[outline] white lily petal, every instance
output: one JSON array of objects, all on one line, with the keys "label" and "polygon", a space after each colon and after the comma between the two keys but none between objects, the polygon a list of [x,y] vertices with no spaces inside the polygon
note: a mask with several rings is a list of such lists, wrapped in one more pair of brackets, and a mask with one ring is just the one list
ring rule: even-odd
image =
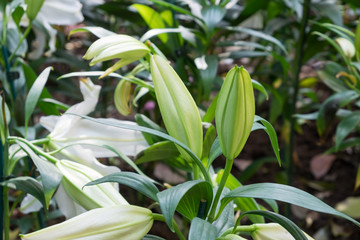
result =
[{"label": "white lily petal", "polygon": [[19,209],[22,213],[27,214],[33,212],[38,212],[43,206],[40,201],[33,196],[29,194],[26,194],[26,195],[22,201]]},{"label": "white lily petal", "polygon": [[59,116],[51,115],[49,116],[44,116],[40,118],[40,124],[46,129],[50,132],[54,129],[57,123],[60,118]]},{"label": "white lily petal", "polygon": [[45,0],[43,5],[39,13],[43,15],[50,24],[63,25],[71,25],[76,24],[83,21],[84,18],[81,12],[82,4],[77,0]]},{"label": "white lily petal", "polygon": [[123,239],[140,240],[149,231],[152,226],[153,222],[152,212],[148,209],[130,205],[117,206],[95,209],[82,214],[59,224],[28,234],[20,236],[22,240],[48,240],[49,238],[54,239],[69,239],[96,240],[100,239],[104,240]]},{"label": "white lily petal", "polygon": [[71,199],[71,198],[66,192],[61,184],[60,184],[54,196],[55,200],[56,201],[59,208],[59,209],[66,218],[67,219],[69,219],[85,212],[86,212],[86,210],[78,204]]},{"label": "white lily petal", "polygon": [[[133,156],[145,149],[148,145],[141,132],[119,128],[102,124],[85,119],[80,119],[72,129],[61,137],[50,135],[53,142],[60,146],[63,146],[69,144],[85,144],[81,146],[86,149],[91,149],[96,157],[113,157],[117,156],[114,152],[98,146],[105,145],[108,145],[129,156]],[[124,123],[133,125],[137,124],[129,121],[124,121],[113,119],[106,119],[107,122],[118,123]],[[98,120],[104,120],[103,118]]]},{"label": "white lily petal", "polygon": [[[284,228],[279,224],[275,223],[268,223],[264,224],[252,224],[256,227],[255,231],[251,233],[252,238],[255,240],[295,240],[291,234]],[[305,233],[304,233],[308,239],[309,240],[315,240]]]}]

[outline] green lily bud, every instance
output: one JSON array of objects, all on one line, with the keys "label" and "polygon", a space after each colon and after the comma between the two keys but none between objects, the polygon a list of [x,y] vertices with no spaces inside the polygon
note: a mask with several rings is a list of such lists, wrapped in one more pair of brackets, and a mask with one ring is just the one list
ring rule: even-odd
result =
[{"label": "green lily bud", "polygon": [[[289,232],[284,228],[280,225],[276,223],[269,223],[265,224],[253,224],[256,230],[252,232],[251,233],[252,238],[255,240],[295,240]],[[305,233],[304,233],[308,239],[309,240],[315,240]]]},{"label": "green lily bud", "polygon": [[236,66],[230,70],[227,75],[219,93],[215,113],[215,121],[221,149],[225,157],[229,159],[233,159],[238,156],[245,144],[251,131],[255,114],[255,105],[254,94],[250,75],[242,66],[240,67]]},{"label": "green lily bud", "polygon": [[60,239],[82,239],[95,240],[100,239],[104,240],[123,239],[140,240],[146,235],[151,228],[153,223],[153,216],[151,211],[145,208],[129,205],[121,205],[119,206],[115,206],[96,209],[89,211],[63,222],[26,235],[20,235],[22,240],[37,240]]},{"label": "green lily bud", "polygon": [[104,77],[120,68],[137,60],[143,57],[150,52],[149,48],[141,42],[132,37],[125,35],[117,34],[119,35],[114,35],[108,36],[101,38],[96,41],[91,45],[86,53],[83,57],[84,59],[88,60],[92,59],[90,66],[94,65],[97,63],[113,59],[121,59],[111,67],[106,70],[104,74],[100,76],[100,78]]},{"label": "green lily bud", "polygon": [[[187,146],[199,157],[201,157],[203,140],[203,133],[200,115],[196,105],[191,95],[178,75],[165,59],[156,55],[152,55],[150,61],[151,73],[157,100],[163,119],[164,123],[169,134]],[[179,152],[187,159],[191,161],[191,157],[182,148],[178,147]]]},{"label": "green lily bud", "polygon": [[341,37],[341,38],[334,39],[340,47],[344,53],[346,57],[350,59],[355,56],[355,52],[356,52],[354,44],[349,40]]},{"label": "green lily bud", "polygon": [[115,89],[114,96],[114,100],[115,106],[119,113],[123,115],[123,116],[127,116],[132,113],[131,112],[132,110],[131,105],[132,95],[131,82],[123,79],[121,80],[120,80]]},{"label": "green lily bud", "polygon": [[61,182],[65,190],[72,199],[87,210],[104,207],[110,206],[123,205],[128,205],[128,203],[111,183],[103,183],[98,185],[86,187],[84,189],[84,185],[90,182],[99,178],[103,177],[103,175],[91,168],[73,161],[65,160],[61,160],[56,163],[57,167],[63,175],[62,182]]}]

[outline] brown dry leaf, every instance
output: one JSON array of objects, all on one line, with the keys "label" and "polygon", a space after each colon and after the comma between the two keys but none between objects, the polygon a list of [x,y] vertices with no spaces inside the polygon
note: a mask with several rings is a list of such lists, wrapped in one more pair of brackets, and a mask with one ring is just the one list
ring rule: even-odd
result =
[{"label": "brown dry leaf", "polygon": [[315,178],[318,179],[324,176],[330,169],[333,163],[336,158],[336,156],[332,154],[327,155],[323,154],[318,154],[311,159],[310,165],[310,169]]}]

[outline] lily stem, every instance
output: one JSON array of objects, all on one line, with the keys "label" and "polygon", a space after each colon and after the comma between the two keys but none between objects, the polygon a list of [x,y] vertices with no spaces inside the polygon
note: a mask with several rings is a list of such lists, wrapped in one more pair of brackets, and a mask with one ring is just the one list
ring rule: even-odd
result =
[{"label": "lily stem", "polygon": [[[175,233],[176,233],[180,240],[186,240],[185,236],[183,235],[178,226],[175,220],[173,218],[172,220],[172,224],[174,228]],[[164,216],[160,214],[153,213],[153,218],[155,221],[159,221],[167,223],[166,222]]]},{"label": "lily stem", "polygon": [[216,219],[215,215],[218,203],[220,199],[221,195],[222,192],[228,177],[230,174],[232,167],[233,163],[233,159],[226,159],[226,163],[224,171],[218,188],[212,205],[208,219],[209,222],[211,223],[216,220]]},{"label": "lily stem", "polygon": [[11,62],[11,60],[15,57],[16,53],[20,47],[22,43],[26,38],[30,32],[30,31],[32,27],[32,21],[30,21],[29,24],[24,33],[20,39],[15,49],[11,54],[9,58],[9,62]]}]

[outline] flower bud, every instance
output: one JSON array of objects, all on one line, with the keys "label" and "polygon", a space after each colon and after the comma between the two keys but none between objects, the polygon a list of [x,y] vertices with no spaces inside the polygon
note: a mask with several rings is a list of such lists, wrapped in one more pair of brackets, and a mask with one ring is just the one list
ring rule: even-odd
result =
[{"label": "flower bud", "polygon": [[[187,146],[199,157],[201,157],[203,140],[203,133],[200,115],[196,105],[191,95],[178,75],[165,59],[156,55],[151,56],[150,65],[153,82],[157,100],[163,120],[169,135],[175,138]],[[191,158],[181,147],[177,147],[183,157],[190,160]]]},{"label": "flower bud", "polygon": [[121,80],[120,80],[116,87],[114,94],[114,100],[115,106],[119,113],[123,115],[123,116],[127,116],[132,113],[130,112],[132,111],[131,107],[132,93],[131,82],[123,79]]},{"label": "flower bud", "polygon": [[349,40],[345,38],[338,38],[335,40],[340,47],[344,53],[346,57],[350,59],[355,56],[355,47],[353,43]]},{"label": "flower bud", "polygon": [[100,78],[104,77],[122,67],[143,57],[150,52],[149,48],[141,42],[132,37],[125,35],[120,34],[116,35],[112,35],[101,38],[96,41],[91,45],[86,53],[83,58],[87,60],[92,59],[90,66],[94,65],[97,63],[113,59],[121,59],[111,67],[106,70],[104,74],[100,76]]},{"label": "flower bud", "polygon": [[236,66],[230,70],[227,75],[219,93],[215,113],[215,121],[221,149],[225,157],[229,159],[233,159],[238,156],[246,142],[251,131],[255,114],[255,103],[253,89],[251,79],[249,73],[242,67]]},{"label": "flower bud", "polygon": [[91,168],[73,161],[65,160],[61,160],[56,163],[57,167],[63,175],[62,183],[63,187],[70,197],[76,202],[87,210],[104,207],[110,206],[121,205],[128,205],[128,203],[116,189],[113,184],[109,183],[104,183],[97,185],[93,186],[89,186],[84,188],[84,185],[90,182],[99,178],[103,177],[103,175]]},{"label": "flower bud", "polygon": [[63,222],[26,235],[21,235],[21,239],[26,240],[37,240],[60,239],[82,239],[95,240],[100,239],[104,240],[121,239],[126,239],[139,240],[146,235],[151,228],[153,223],[153,219],[152,212],[145,208],[129,205],[121,205],[119,206],[115,206],[96,209],[89,211]]},{"label": "flower bud", "polygon": [[[251,232],[251,235],[254,240],[295,240],[291,234],[284,228],[280,225],[276,223],[268,223],[266,224],[253,224],[254,227],[255,225],[255,231]],[[315,240],[309,236],[305,233],[304,233],[308,240]]]}]

